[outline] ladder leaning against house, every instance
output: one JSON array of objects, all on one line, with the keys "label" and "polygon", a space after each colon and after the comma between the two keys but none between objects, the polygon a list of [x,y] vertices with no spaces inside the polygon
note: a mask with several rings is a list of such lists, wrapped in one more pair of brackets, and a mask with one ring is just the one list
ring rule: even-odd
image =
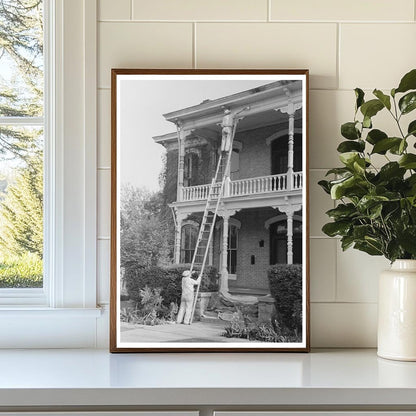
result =
[{"label": "ladder leaning against house", "polygon": [[199,231],[190,269],[191,275],[195,266],[199,266],[199,282],[195,291],[190,323],[192,323],[202,278],[204,273],[210,245],[213,235],[214,227],[227,179],[231,160],[232,150],[232,146],[235,134],[237,123],[234,123],[231,136],[229,150],[221,152],[217,165],[215,173],[210,185],[206,203]]}]

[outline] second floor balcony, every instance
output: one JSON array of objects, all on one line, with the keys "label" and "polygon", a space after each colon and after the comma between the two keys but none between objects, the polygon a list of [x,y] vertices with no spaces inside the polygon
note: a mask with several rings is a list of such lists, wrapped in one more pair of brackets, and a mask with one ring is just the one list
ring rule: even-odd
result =
[{"label": "second floor balcony", "polygon": [[[244,196],[253,197],[260,195],[275,193],[293,193],[291,192],[301,193],[303,186],[303,177],[302,172],[293,172],[290,174],[287,173],[250,178],[238,180],[231,180],[228,178],[224,186],[223,198],[240,197]],[[204,184],[195,186],[183,187],[180,196],[180,202],[207,200],[211,184]],[[213,195],[214,199],[218,198],[220,190],[221,184],[219,183],[214,185]]]}]

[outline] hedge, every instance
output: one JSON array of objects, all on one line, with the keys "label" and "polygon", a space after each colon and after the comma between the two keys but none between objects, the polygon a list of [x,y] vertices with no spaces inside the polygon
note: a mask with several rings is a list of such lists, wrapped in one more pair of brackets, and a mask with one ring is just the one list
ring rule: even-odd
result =
[{"label": "hedge", "polygon": [[271,293],[275,300],[278,323],[290,330],[296,330],[298,331],[302,329],[302,265],[296,264],[290,265],[282,264],[278,264],[271,267],[268,272]]},{"label": "hedge", "polygon": [[[163,267],[155,266],[146,268],[135,263],[126,264],[125,275],[127,289],[130,299],[139,302],[141,297],[140,290],[147,286],[151,288],[162,288],[161,295],[164,298],[162,304],[168,308],[172,302],[179,304],[181,295],[182,272],[190,269],[190,264],[179,264]],[[216,268],[210,266],[206,266],[199,291],[203,292],[218,291],[218,274]],[[199,269],[195,268],[196,272]]]}]

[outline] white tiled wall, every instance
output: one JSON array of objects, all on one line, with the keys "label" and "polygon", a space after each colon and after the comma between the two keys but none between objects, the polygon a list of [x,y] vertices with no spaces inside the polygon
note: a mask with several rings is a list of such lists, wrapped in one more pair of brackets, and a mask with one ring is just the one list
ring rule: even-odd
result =
[{"label": "white tiled wall", "polygon": [[[110,130],[110,68],[116,67],[195,68],[309,68],[311,79],[310,102],[310,151],[311,275],[311,323],[312,347],[368,347],[376,345],[377,279],[378,272],[389,265],[381,258],[374,258],[355,251],[342,252],[337,240],[326,238],[320,230],[325,218],[324,211],[334,206],[315,183],[324,176],[324,170],[337,164],[336,144],[339,139],[339,125],[353,117],[354,87],[359,86],[370,91],[375,87],[388,90],[395,86],[403,73],[416,66],[416,47],[415,0],[226,0],[99,0],[98,47],[98,112],[99,116],[98,181],[98,299],[105,305],[109,298]],[[387,128],[392,123],[385,117],[380,117],[380,125]]]}]

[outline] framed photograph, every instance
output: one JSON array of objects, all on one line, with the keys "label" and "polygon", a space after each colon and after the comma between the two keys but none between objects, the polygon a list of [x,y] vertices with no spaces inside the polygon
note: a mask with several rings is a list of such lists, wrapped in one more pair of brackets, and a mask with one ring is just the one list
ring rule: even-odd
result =
[{"label": "framed photograph", "polygon": [[112,69],[112,104],[111,311],[110,352],[248,352],[309,351],[308,112],[308,70],[178,70]]}]

